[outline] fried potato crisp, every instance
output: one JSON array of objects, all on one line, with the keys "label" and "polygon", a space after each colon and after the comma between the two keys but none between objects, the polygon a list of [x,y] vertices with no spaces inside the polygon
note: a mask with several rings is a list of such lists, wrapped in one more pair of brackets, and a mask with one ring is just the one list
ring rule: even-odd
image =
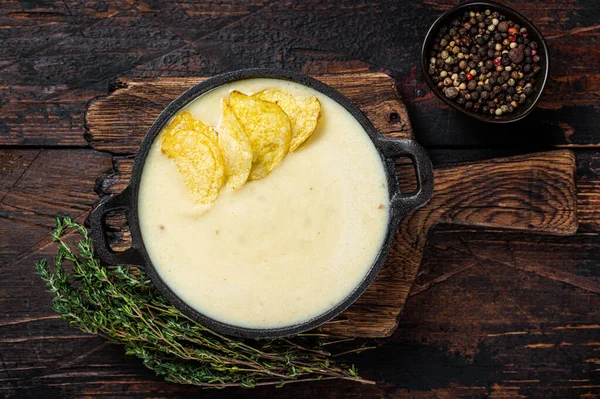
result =
[{"label": "fried potato crisp", "polygon": [[202,132],[206,136],[214,142],[217,143],[218,140],[217,133],[214,129],[206,129],[207,126],[202,122],[194,118],[190,111],[182,111],[177,114],[169,123],[165,128],[165,134],[171,130],[180,129],[197,130]]},{"label": "fried potato crisp", "polygon": [[232,190],[235,190],[242,186],[248,179],[252,166],[253,154],[250,142],[242,127],[236,118],[231,107],[227,101],[223,101],[223,113],[219,129],[219,137],[218,144],[223,156],[225,168],[226,179],[226,186]]},{"label": "fried potato crisp", "polygon": [[254,97],[249,96],[237,91],[233,91],[230,96],[229,104],[250,142],[253,154],[252,167],[249,177],[249,181],[259,179],[269,174],[282,160],[289,150],[292,135],[290,120],[284,111],[277,104]]},{"label": "fried potato crisp", "polygon": [[315,130],[320,116],[321,106],[319,100],[315,97],[299,96],[295,96],[285,91],[273,89],[266,89],[255,94],[252,96],[268,101],[273,102],[280,106],[290,119],[292,131],[292,138],[290,146],[290,151],[294,151],[305,141],[310,137]]},{"label": "fried potato crisp", "polygon": [[210,127],[197,120],[193,124],[193,128],[188,127],[189,120],[187,116],[182,116],[183,113],[176,116],[166,128],[162,136],[161,151],[174,161],[184,179],[185,185],[190,191],[195,201],[200,204],[209,205],[215,201],[225,181],[224,164],[223,158],[217,144],[210,137],[217,137],[217,133]]}]

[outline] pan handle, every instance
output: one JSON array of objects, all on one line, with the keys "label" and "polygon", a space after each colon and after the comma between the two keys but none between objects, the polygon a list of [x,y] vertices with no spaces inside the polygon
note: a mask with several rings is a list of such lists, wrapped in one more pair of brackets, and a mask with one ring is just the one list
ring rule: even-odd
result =
[{"label": "pan handle", "polygon": [[395,209],[399,209],[402,213],[406,214],[425,205],[431,198],[434,189],[433,172],[433,166],[424,148],[413,140],[402,139],[398,138],[381,138],[379,141],[380,147],[387,158],[396,158],[401,156],[405,156],[411,159],[415,166],[417,181],[417,189],[414,193],[405,194],[398,190],[394,193],[391,202]]},{"label": "pan handle", "polygon": [[124,251],[119,252],[113,251],[110,247],[107,234],[106,219],[107,214],[111,211],[120,210],[124,212],[128,223],[131,228],[134,222],[134,211],[132,190],[128,186],[123,192],[115,196],[107,197],[102,199],[90,215],[91,233],[91,237],[93,241],[95,252],[102,261],[111,265],[134,265],[142,268],[145,264],[140,245],[135,239],[132,233],[132,244],[130,248]]}]

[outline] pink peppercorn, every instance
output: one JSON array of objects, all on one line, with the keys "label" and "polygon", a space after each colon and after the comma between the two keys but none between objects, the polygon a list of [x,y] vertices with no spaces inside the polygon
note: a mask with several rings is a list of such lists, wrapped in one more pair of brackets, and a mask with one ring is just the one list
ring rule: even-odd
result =
[{"label": "pink peppercorn", "polygon": [[499,57],[495,59],[494,60],[493,62],[494,66],[500,66],[501,64],[501,58]]},{"label": "pink peppercorn", "polygon": [[531,52],[532,56],[534,56],[538,53],[537,52],[536,50],[532,50]]},{"label": "pink peppercorn", "polygon": [[510,42],[515,42],[517,40],[516,36],[509,36],[508,39]]},{"label": "pink peppercorn", "polygon": [[466,77],[467,81],[471,81],[473,78],[474,77],[470,74],[467,74]]}]

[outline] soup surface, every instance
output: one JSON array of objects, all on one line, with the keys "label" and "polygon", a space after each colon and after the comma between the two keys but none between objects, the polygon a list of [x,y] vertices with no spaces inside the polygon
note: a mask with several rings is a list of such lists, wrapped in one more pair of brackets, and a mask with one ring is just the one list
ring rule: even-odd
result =
[{"label": "soup surface", "polygon": [[234,89],[250,94],[266,89],[281,89],[296,95],[316,96],[321,103],[321,117],[315,133],[297,151],[288,154],[271,174],[259,180],[248,182],[236,191],[223,191],[208,211],[194,202],[174,162],[161,152],[159,135],[146,159],[140,184],[138,210],[143,241],[153,264],[163,281],[185,302],[204,315],[228,324],[251,328],[271,328],[289,326],[317,317],[343,301],[363,279],[370,269],[385,238],[389,214],[389,198],[386,178],[381,158],[361,125],[341,105],[319,92],[296,83],[273,79],[249,79],[228,84],[201,96],[185,108],[197,118],[218,130],[221,113],[221,101]]}]

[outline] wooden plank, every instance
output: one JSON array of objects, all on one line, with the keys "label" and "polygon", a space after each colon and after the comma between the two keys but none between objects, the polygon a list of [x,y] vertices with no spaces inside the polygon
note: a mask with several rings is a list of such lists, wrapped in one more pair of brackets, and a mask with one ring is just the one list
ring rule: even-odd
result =
[{"label": "wooden plank", "polygon": [[[418,47],[426,30],[439,14],[455,4],[452,0],[405,4],[372,3],[364,7],[349,5],[328,6],[312,0],[300,5],[289,0],[275,3],[260,1],[231,3],[219,0],[184,2],[127,2],[118,5],[94,0],[84,3],[70,2],[68,8],[59,2],[28,2],[27,8],[14,1],[2,5],[0,55],[3,118],[7,123],[0,122],[0,145],[61,146],[85,145],[80,128],[83,122],[81,111],[88,100],[104,92],[109,83],[119,77],[200,76],[247,67],[275,67],[312,74],[373,70],[385,70],[397,81],[419,134],[418,141],[428,146],[455,146],[504,147],[515,142],[532,147],[539,145],[599,146],[595,127],[600,123],[600,112],[596,106],[600,92],[600,65],[595,44],[600,33],[595,24],[598,8],[575,0],[523,3],[518,6],[544,33],[552,49],[551,78],[538,110],[523,122],[514,124],[510,128],[478,124],[449,109],[437,100],[426,86],[417,67]],[[32,97],[18,99],[26,91],[31,91]]]},{"label": "wooden plank", "polygon": [[83,220],[99,197],[94,191],[96,178],[108,177],[113,171],[111,155],[88,150],[32,150],[0,150],[0,238],[0,268],[24,253],[31,252],[50,239],[48,233],[54,225],[54,217],[58,214],[69,215]]},{"label": "wooden plank", "polygon": [[[11,291],[0,296],[11,314],[0,317],[0,393],[9,397],[54,398],[78,396],[97,397],[158,397],[181,398],[200,395],[210,398],[229,397],[250,397],[297,398],[322,396],[338,398],[384,397],[453,398],[497,396],[570,397],[573,392],[582,395],[596,391],[597,358],[600,299],[599,295],[531,271],[526,271],[498,262],[497,255],[512,251],[511,265],[539,264],[564,273],[594,273],[600,254],[597,236],[558,237],[507,232],[499,242],[496,234],[467,230],[447,230],[443,228],[432,232],[425,254],[419,279],[410,295],[398,329],[392,337],[375,342],[377,348],[342,360],[355,363],[363,375],[377,381],[376,387],[340,382],[321,382],[271,389],[213,391],[163,382],[142,366],[136,359],[125,356],[121,346],[105,344],[104,339],[83,334],[55,316],[50,307],[50,295],[33,271],[32,264],[42,256],[52,256],[54,248],[49,247],[11,264],[10,269],[0,269],[0,286]],[[341,352],[343,348],[332,347],[333,352]]]},{"label": "wooden plank", "polygon": [[[71,89],[68,85],[62,84],[50,86],[36,85],[12,85],[0,86],[0,98],[7,99],[0,105],[3,117],[0,123],[0,145],[6,146],[10,145],[29,146],[61,147],[68,146],[86,147],[88,144],[83,135],[84,127],[84,110],[87,103],[90,99],[103,93],[103,91],[91,89]],[[40,93],[44,93],[43,97]]]},{"label": "wooden plank", "polygon": [[[192,78],[119,79],[116,84],[117,90],[104,97],[94,100],[90,105],[86,113],[86,122],[87,132],[90,142],[95,149],[110,152],[114,154],[134,154],[147,131],[161,111],[172,101],[190,87],[206,79],[202,77]],[[373,122],[380,132],[398,137],[412,137],[412,132],[406,108],[397,101],[393,80],[385,74],[361,73],[357,74],[324,75],[316,77],[321,81],[334,87],[353,101]],[[368,91],[363,87],[370,87]]]}]

